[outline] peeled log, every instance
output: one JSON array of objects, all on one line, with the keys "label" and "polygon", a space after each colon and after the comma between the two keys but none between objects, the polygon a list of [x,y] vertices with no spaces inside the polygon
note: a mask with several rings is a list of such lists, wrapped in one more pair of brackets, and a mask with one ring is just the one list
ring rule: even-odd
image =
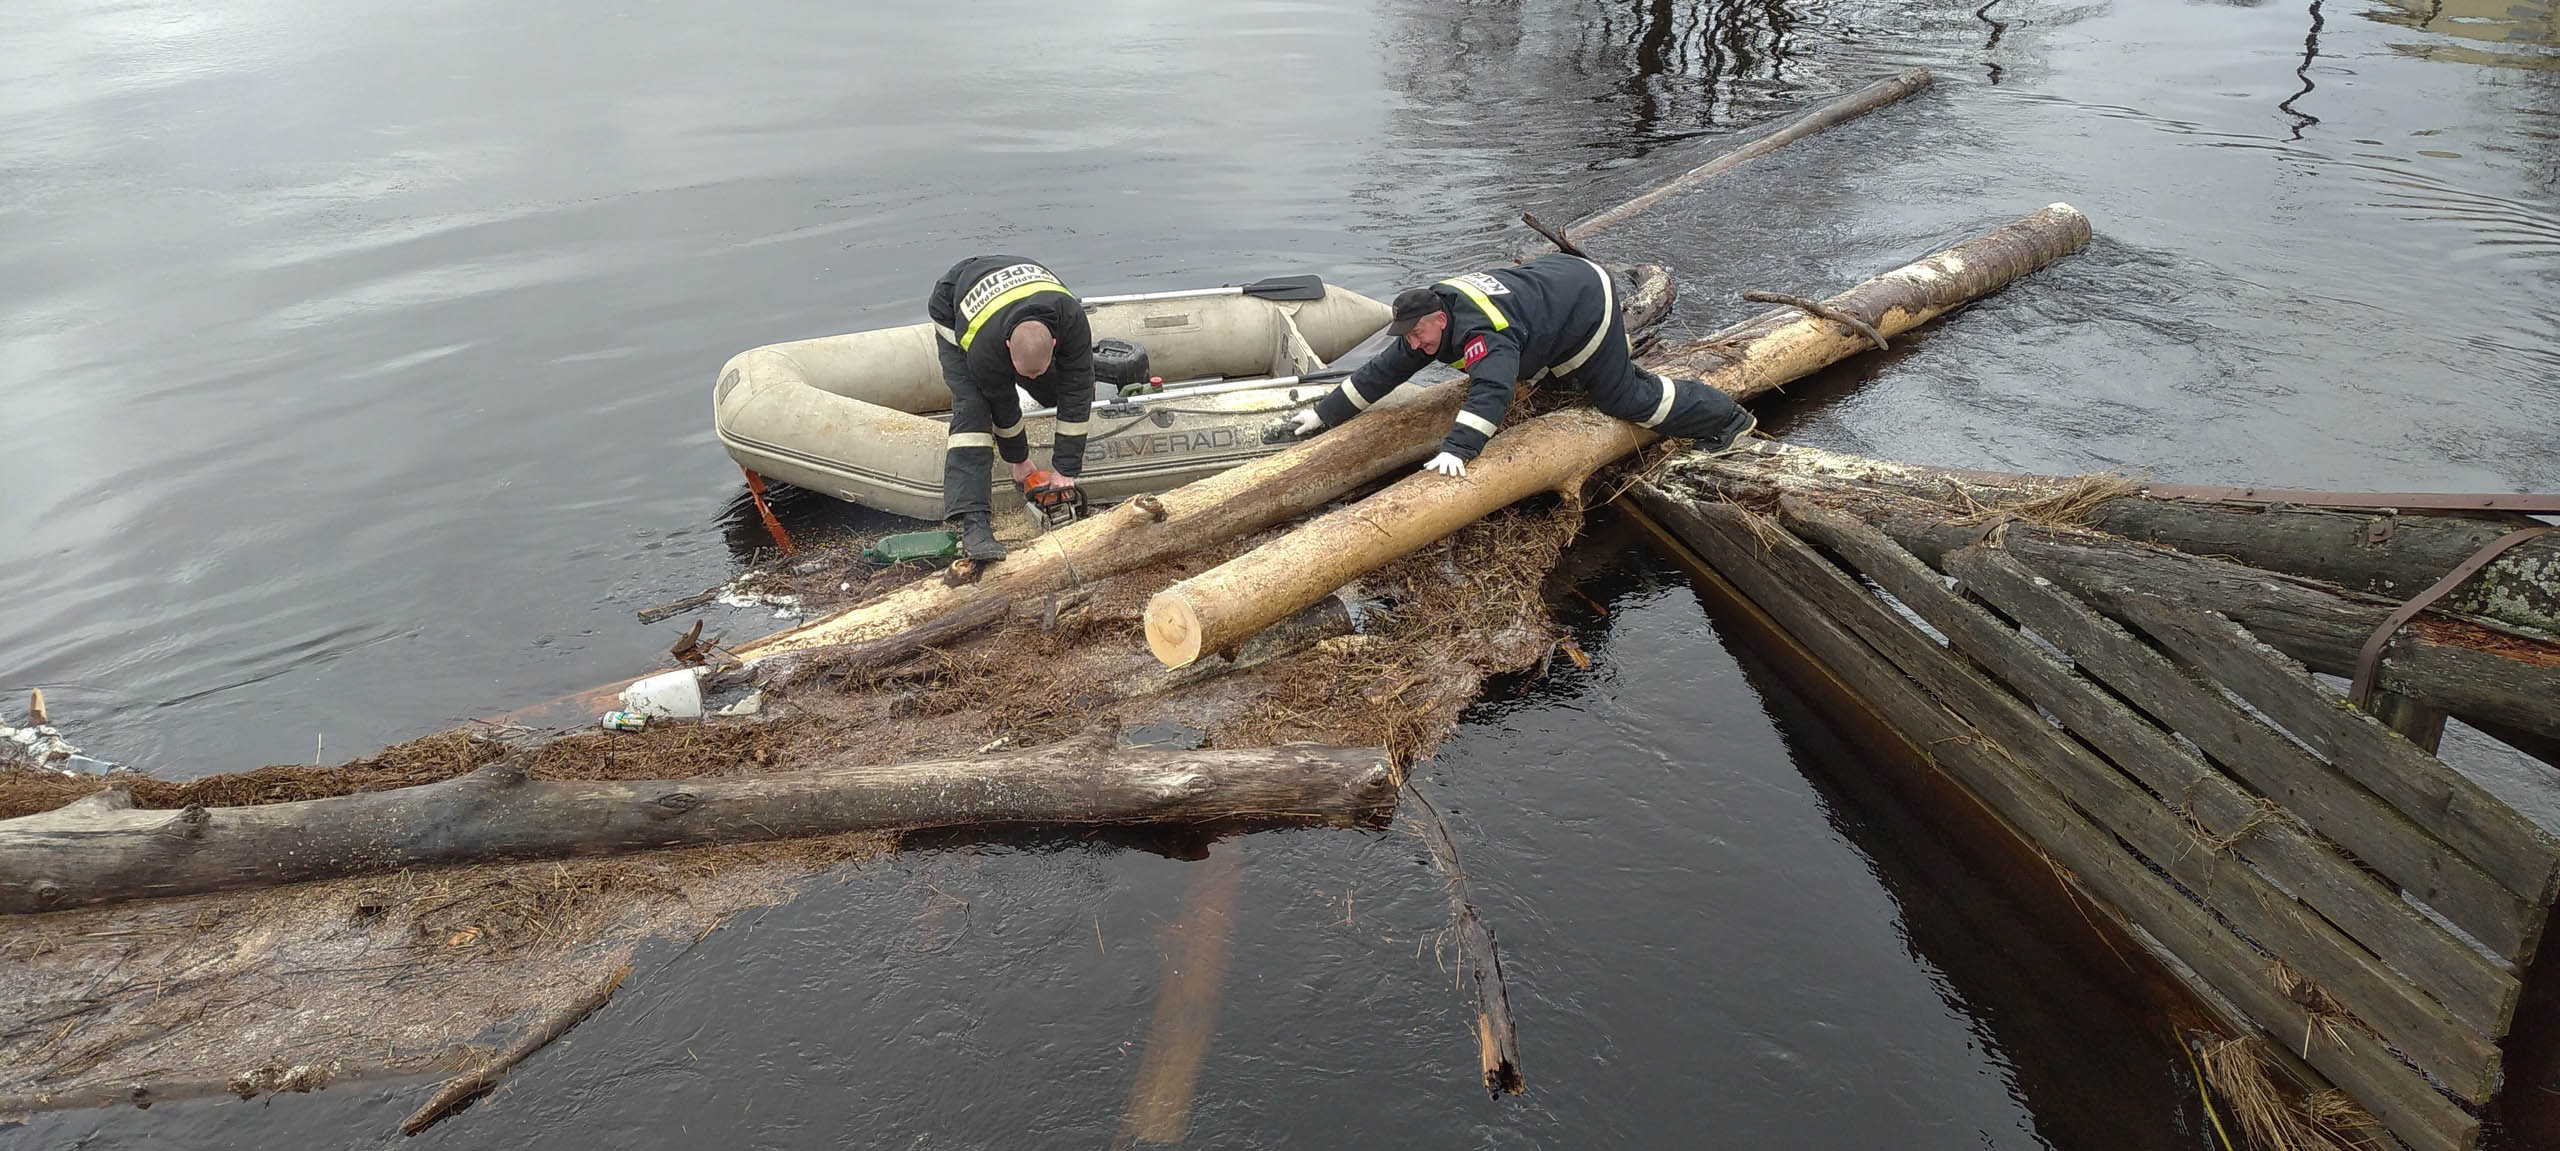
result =
[{"label": "peeled log", "polygon": [[[1234,645],[1358,577],[1536,491],[1576,492],[1590,473],[1658,438],[1654,433],[1587,408],[1576,407],[1503,429],[1459,480],[1423,472],[1159,593],[1149,603],[1145,622],[1150,649],[1166,665],[1179,666]],[[1970,241],[1877,277],[1823,302],[1891,336],[1906,332],[2084,246],[2091,235],[2087,218],[2066,204],[2057,204]],[[1647,367],[1700,378],[1741,400],[1754,397],[1872,347],[1850,327],[1789,309],[1770,312],[1696,344],[1645,359]],[[1710,363],[1700,347],[1721,344],[1730,358]],[[1363,416],[1315,441],[1357,428],[1370,417]]]},{"label": "peeled log", "polygon": [[[1436,451],[1466,392],[1464,379],[1423,387],[1403,387],[1358,419],[1307,442],[1153,497],[1152,508],[1134,500],[1018,546],[975,582],[954,587],[937,580],[919,581],[868,603],[740,647],[735,654],[750,662],[784,652],[878,640],[953,613],[980,599],[1003,596],[1026,604],[1049,592],[1177,557],[1303,515],[1383,474],[1418,463]],[[1673,304],[1674,290],[1667,273],[1649,266],[1639,270],[1639,290],[1628,295],[1621,310],[1631,332],[1659,321]],[[1332,385],[1310,388],[1309,398]]]},{"label": "peeled log", "polygon": [[50,812],[0,821],[0,913],[26,913],[466,862],[602,855],[661,848],[806,837],[852,831],[964,826],[1211,822],[1229,820],[1357,822],[1381,818],[1393,807],[1393,778],[1385,750],[1296,744],[1264,749],[1169,751],[1120,749],[1101,742],[1073,742],[998,757],[885,765],[840,765],[762,777],[644,781],[529,780],[516,765],[501,762],[440,783],[322,799],[242,807],[135,810],[127,788],[111,788]]}]

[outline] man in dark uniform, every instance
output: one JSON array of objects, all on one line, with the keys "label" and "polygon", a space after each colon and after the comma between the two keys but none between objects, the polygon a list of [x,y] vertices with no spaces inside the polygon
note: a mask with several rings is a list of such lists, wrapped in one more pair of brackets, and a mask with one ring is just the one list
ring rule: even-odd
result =
[{"label": "man in dark uniform", "polygon": [[1080,475],[1094,384],[1091,334],[1081,302],[1045,267],[1016,255],[983,255],[961,261],[934,285],[927,310],[935,329],[944,380],[953,397],[944,476],[944,520],[958,522],[964,554],[974,560],[1002,559],[1006,550],[993,536],[991,511],[992,465],[998,451],[1011,466],[1016,484],[1027,484],[1033,472],[1017,387],[1055,411],[1051,465],[1060,485],[1072,486]]},{"label": "man in dark uniform", "polygon": [[1302,437],[1340,424],[1367,409],[1434,359],[1461,369],[1471,378],[1468,395],[1429,470],[1459,478],[1501,425],[1517,386],[1551,379],[1586,392],[1600,411],[1668,436],[1692,439],[1711,450],[1724,450],[1757,425],[1755,419],[1724,393],[1699,381],[1666,379],[1634,366],[1611,274],[1590,261],[1557,252],[1514,266],[1454,277],[1398,294],[1387,331],[1401,340],[1359,367],[1343,384],[1294,417],[1295,433]]}]

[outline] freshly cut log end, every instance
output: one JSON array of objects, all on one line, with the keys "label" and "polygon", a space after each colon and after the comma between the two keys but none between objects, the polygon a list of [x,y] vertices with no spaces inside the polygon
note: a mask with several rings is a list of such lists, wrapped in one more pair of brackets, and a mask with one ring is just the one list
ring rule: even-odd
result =
[{"label": "freshly cut log end", "polygon": [[1187,597],[1176,588],[1160,592],[1150,599],[1145,612],[1144,623],[1146,638],[1152,653],[1168,668],[1179,668],[1195,662],[1203,652],[1204,628],[1196,610]]}]

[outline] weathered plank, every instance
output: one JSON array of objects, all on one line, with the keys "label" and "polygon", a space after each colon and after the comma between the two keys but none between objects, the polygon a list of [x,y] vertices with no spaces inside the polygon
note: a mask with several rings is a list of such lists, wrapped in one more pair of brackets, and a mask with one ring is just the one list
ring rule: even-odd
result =
[{"label": "weathered plank", "polygon": [[2066,866],[2094,903],[2165,941],[2207,982],[2196,989],[2200,998],[2225,995],[2419,1151],[2467,1151],[2479,1124],[2364,1031],[2351,1025],[2324,1026],[2285,994],[2265,958],[2158,877],[1938,702],[1931,700],[1861,640],[1850,634],[1761,561],[1760,543],[1740,521],[1741,511],[1688,503],[1641,483],[1628,494],[1638,506],[1685,540],[1897,728],[1934,764],[1984,802],[2020,838]]},{"label": "weathered plank", "polygon": [[[2117,595],[2129,589],[2177,588],[2187,606],[2223,614],[2317,671],[2350,676],[2362,644],[2394,605],[2353,600],[2330,589],[2240,565],[2088,535],[2013,523],[2001,529],[2002,547],[2059,581],[2100,611],[2115,612]],[[2560,738],[2560,646],[2429,612],[2404,627],[2386,650],[2379,685],[2455,715]],[[1929,561],[1979,540],[1983,524],[1950,524],[1940,515],[1888,514],[1877,523],[1907,548]]]},{"label": "weathered plank", "polygon": [[2447,1016],[2439,1005],[2248,864],[2220,851],[2163,803],[1923,633],[1845,574],[1796,539],[1775,528],[1758,558],[1818,608],[1827,613],[2023,764],[2026,771],[2125,842],[2252,938],[2303,973],[2423,1068],[2467,1100],[2484,1101],[2495,1087],[2500,1056],[2491,1038]]},{"label": "weathered plank", "polygon": [[2505,958],[2526,956],[2540,913],[2387,804],[2251,717],[2005,551],[1971,546],[1945,555],[1942,566],[1976,595],[2066,651],[2084,670],[2195,743],[2230,772],[2402,887]]},{"label": "weathered plank", "polygon": [[2211,675],[2333,764],[2536,906],[2548,906],[2560,868],[2560,844],[2512,806],[2433,756],[2426,754],[2318,682],[2301,665],[2269,647],[2226,618],[2188,610],[2153,596],[2128,594],[2121,599],[2124,617],[2167,649]]},{"label": "weathered plank", "polygon": [[2375,691],[2369,699],[2367,709],[2381,722],[2431,756],[2439,752],[2447,715],[2442,710],[2429,707],[2404,695],[2385,691]]},{"label": "weathered plank", "polygon": [[2292,818],[2269,808],[2157,727],[2061,664],[2013,629],[1949,590],[1940,576],[1870,525],[1845,513],[1787,496],[1781,503],[1787,524],[1847,560],[1939,631],[1959,650],[2068,726],[2073,732],[2156,793],[2183,804],[2201,827],[2404,974],[2456,1016],[2488,1038],[2504,1034],[2512,1015],[2521,983],[2512,972],[2451,935],[2365,871],[2312,837]]}]

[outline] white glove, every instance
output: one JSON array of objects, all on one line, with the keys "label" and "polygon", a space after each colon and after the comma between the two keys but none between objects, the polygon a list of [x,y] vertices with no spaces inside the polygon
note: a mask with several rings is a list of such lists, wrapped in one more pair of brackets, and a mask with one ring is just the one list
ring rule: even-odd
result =
[{"label": "white glove", "polygon": [[1311,407],[1298,411],[1293,417],[1293,435],[1302,439],[1312,435],[1321,430],[1323,426],[1322,417]]},{"label": "white glove", "polygon": [[1433,471],[1450,477],[1463,478],[1466,473],[1466,462],[1455,455],[1444,451],[1438,454],[1424,465],[1425,470]]}]

